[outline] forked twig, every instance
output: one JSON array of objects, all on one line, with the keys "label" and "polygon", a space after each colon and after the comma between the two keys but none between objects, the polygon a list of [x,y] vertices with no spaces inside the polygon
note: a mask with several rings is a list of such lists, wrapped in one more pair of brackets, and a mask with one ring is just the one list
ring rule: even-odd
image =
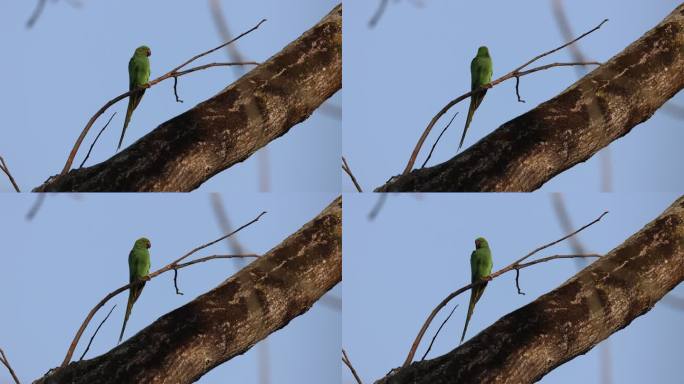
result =
[{"label": "forked twig", "polygon": [[209,54],[234,42],[249,33],[257,29],[267,19],[262,19],[260,22],[250,29],[244,32],[235,38],[214,48],[194,56],[180,65],[161,76],[148,82],[145,86],[130,90],[120,95],[109,101],[96,112],[89,120],[79,136],[70,153],[66,163],[60,175],[64,175],[69,171],[80,146],[88,132],[96,120],[101,115],[110,107],[119,101],[137,92],[141,92],[144,89],[149,88],[160,82],[173,77],[174,78],[199,70],[215,66],[242,65],[242,63],[214,63],[191,68],[180,72],[180,69],[199,58]]},{"label": "forked twig", "polygon": [[505,267],[491,274],[485,279],[469,284],[449,294],[430,314],[424,323],[413,343],[405,361],[403,367],[408,366],[412,361],[421,340],[430,324],[438,312],[451,300],[462,293],[467,291],[472,288],[480,285],[510,271],[522,269],[540,263],[556,259],[583,257],[600,257],[600,255],[593,254],[579,255],[555,255],[532,261],[527,263],[522,263],[531,256],[542,250],[552,246],[578,233],[601,220],[608,212],[606,211],[601,214],[598,218],[587,224],[575,231],[559,239],[541,246],[537,248]]},{"label": "forked twig", "polygon": [[539,71],[548,69],[554,67],[588,65],[601,65],[597,62],[583,62],[555,63],[549,64],[523,71],[523,69],[532,63],[542,58],[570,45],[591,33],[599,29],[609,19],[604,19],[599,25],[571,41],[551,50],[538,55],[505,75],[481,87],[466,93],[447,103],[432,119],[420,137],[402,174],[408,174],[412,170],[418,154],[423,144],[431,130],[438,120],[445,114],[455,105],[461,101],[470,97],[474,94],[482,92],[512,78],[517,78]]}]

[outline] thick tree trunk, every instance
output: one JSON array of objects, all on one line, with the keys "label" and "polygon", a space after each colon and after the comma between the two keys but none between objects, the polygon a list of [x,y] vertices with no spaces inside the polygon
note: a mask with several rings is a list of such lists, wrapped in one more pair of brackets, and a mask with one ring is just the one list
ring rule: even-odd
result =
[{"label": "thick tree trunk", "polygon": [[109,383],[192,383],[218,365],[245,352],[255,344],[308,310],[316,301],[341,280],[342,201],[338,197],[316,217],[267,253],[212,290],[198,297],[191,302],[163,316],[128,340],[105,354],[90,360],[71,363],[62,370],[56,369],[35,383],[86,383],[90,384]]},{"label": "thick tree trunk", "polygon": [[123,151],[104,162],[91,167],[69,171],[66,175],[54,177],[34,190],[38,192],[73,191],[189,191],[195,189],[214,175],[246,159],[262,147],[288,132],[292,127],[306,119],[327,99],[341,88],[342,6],[338,5],[317,24],[264,63],[255,68],[220,93],[182,114],[164,123]]},{"label": "thick tree trunk", "polygon": [[668,100],[684,87],[684,3],[658,25],[609,61],[587,75],[559,95],[524,114],[506,123],[462,153],[444,163],[432,167],[416,170],[406,175],[395,177],[376,191],[534,191],[558,174],[587,159],[604,147],[630,132],[632,128],[648,119]]},{"label": "thick tree trunk", "polygon": [[657,218],[616,248],[583,270],[559,287],[517,310],[505,316],[458,348],[438,358],[412,364],[376,382],[385,384],[412,383],[440,384],[453,383],[534,383],[561,364],[585,353],[612,334],[629,325],[635,318],[646,313],[668,292],[684,280],[684,195]]}]

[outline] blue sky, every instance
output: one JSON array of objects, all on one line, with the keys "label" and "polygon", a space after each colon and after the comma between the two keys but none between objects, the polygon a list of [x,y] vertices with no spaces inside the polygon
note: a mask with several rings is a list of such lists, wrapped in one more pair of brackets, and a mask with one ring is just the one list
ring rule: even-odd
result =
[{"label": "blue sky", "polygon": [[[90,117],[107,101],[128,89],[127,64],[136,46],[147,44],[152,48],[151,65],[153,79],[198,53],[219,45],[222,41],[212,20],[208,1],[151,1],[119,0],[108,2],[83,1],[83,6],[75,10],[67,1],[50,1],[33,29],[26,29],[25,24],[37,1],[3,1],[0,5],[0,32],[4,52],[13,52],[13,59],[0,61],[0,69],[5,75],[3,88],[14,91],[0,94],[0,103],[3,119],[0,153],[7,161],[17,181],[24,190],[30,190],[61,170],[76,139]],[[317,110],[310,118],[267,146],[270,169],[272,191],[336,191],[340,189],[339,164],[341,121]],[[339,2],[332,0],[305,0],[288,3],[276,0],[257,0],[248,2],[221,1],[227,22],[234,36],[252,27],[264,17],[269,20],[256,31],[238,42],[238,47],[247,59],[258,61],[266,60],[317,22]],[[213,68],[180,78],[179,91],[184,103],[176,103],[173,94],[173,81],[166,81],[147,91],[127,130],[124,146],[128,146],[155,127],[214,95],[236,79],[230,68]],[[92,165],[113,156],[120,134],[127,102],[122,101],[111,108],[93,127],[75,164],[80,164],[93,138],[115,110],[117,114],[98,142],[88,162]],[[199,188],[204,191],[259,191],[259,177],[257,155],[221,173]],[[201,60],[198,64],[227,60],[227,54],[221,50]],[[341,107],[341,95],[339,91],[329,102]],[[0,190],[10,191],[10,185],[3,181]]]},{"label": "blue sky", "polygon": [[[343,276],[344,282],[343,345],[364,382],[373,382],[402,363],[418,331],[432,309],[448,294],[470,282],[469,258],[475,237],[482,236],[488,238],[493,254],[495,271],[539,246],[557,239],[565,234],[558,223],[548,194],[452,194],[390,195],[374,222],[366,218],[379,197],[368,194],[346,194],[344,202]],[[609,338],[614,383],[676,383],[681,379],[681,346],[684,341],[681,325],[684,313],[660,301],[652,310]],[[674,194],[587,194],[565,194],[567,208],[576,228],[590,222],[606,210],[611,211],[601,221],[582,232],[580,238],[589,252],[606,253],[657,216],[678,197]],[[560,285],[578,272],[572,260],[559,260],[538,265],[521,271],[520,284],[526,295],[517,295],[514,273],[503,275],[489,284],[473,315],[466,338],[470,338],[505,315]],[[437,357],[455,348],[462,332],[468,296],[461,295],[437,316],[418,350],[417,357],[421,357],[436,329],[457,302],[459,307],[441,332],[428,357]],[[541,383],[599,383],[598,347],[564,364],[545,377]],[[542,256],[573,253],[565,242],[537,255]],[[684,298],[684,288],[681,284],[672,293]],[[353,383],[346,368],[343,372],[343,383]]]},{"label": "blue sky", "polygon": [[[143,235],[152,239],[151,257],[153,270],[165,265],[191,249],[222,236],[207,194],[127,194],[49,195],[33,221],[25,221],[25,215],[34,202],[35,196],[5,194],[0,201],[0,233],[13,241],[3,241],[0,247],[0,299],[3,307],[0,343],[23,382],[29,382],[43,375],[48,369],[59,365],[78,327],[89,310],[109,292],[126,283],[128,279],[127,257],[134,240]],[[340,377],[339,357],[341,338],[341,312],[318,302],[308,311],[268,337],[272,383],[301,383],[301,372],[306,371],[313,382],[332,383]],[[222,199],[234,228],[249,221],[264,210],[269,211],[258,222],[240,232],[238,238],[247,251],[262,254],[272,248],[315,216],[336,197],[332,194],[307,194],[305,199],[296,197],[301,194],[250,194],[223,194]],[[131,315],[124,337],[130,337],[161,316],[215,287],[237,270],[231,260],[216,260],[184,269],[179,272],[179,285],[184,296],[175,295],[172,273],[160,276],[147,284]],[[114,303],[118,305],[95,339],[88,356],[93,357],[110,350],[117,342],[127,298],[125,294],[116,297],[96,315],[75,354],[78,359],[95,328]],[[202,378],[199,383],[215,383],[238,378],[240,383],[258,383],[258,346],[221,365]],[[229,253],[226,244],[217,244],[197,256]],[[0,384],[11,380],[3,367],[0,371]],[[337,286],[330,293],[341,298],[341,289]]]},{"label": "blue sky", "polygon": [[[424,7],[415,7],[416,1],[391,1],[375,29],[368,29],[367,24],[377,7],[378,1],[345,1],[343,58],[344,114],[343,152],[362,187],[372,190],[403,170],[419,136],[433,116],[449,101],[470,90],[469,64],[479,45],[487,45],[493,58],[495,79],[540,53],[561,45],[564,41],[553,17],[551,1],[506,2],[489,0],[485,1],[423,1]],[[661,110],[626,136],[610,144],[615,191],[672,191],[684,188],[684,178],[671,176],[684,173],[680,144],[684,141],[683,120]],[[580,47],[589,58],[605,61],[622,50],[669,14],[680,2],[672,0],[638,0],[566,1],[567,14],[576,36],[594,27],[606,17],[611,20],[600,29],[580,41]],[[520,89],[526,103],[517,103],[514,81],[505,82],[489,92],[476,113],[464,144],[467,148],[504,123],[556,95],[576,81],[575,69],[555,68],[522,78]],[[547,191],[599,191],[601,183],[599,155],[557,176],[541,189]],[[417,161],[419,167],[437,136],[454,112],[459,111],[459,115],[440,141],[429,163],[434,165],[453,157],[464,125],[467,103],[461,103],[436,125]],[[539,63],[572,61],[568,50],[563,50]],[[343,187],[345,191],[354,191],[351,181],[345,177]],[[677,105],[684,105],[682,94],[674,97]]]}]

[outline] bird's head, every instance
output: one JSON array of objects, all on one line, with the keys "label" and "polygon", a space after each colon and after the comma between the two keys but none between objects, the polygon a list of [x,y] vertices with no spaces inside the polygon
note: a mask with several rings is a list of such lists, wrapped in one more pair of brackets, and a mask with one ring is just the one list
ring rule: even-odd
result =
[{"label": "bird's head", "polygon": [[148,249],[151,248],[151,244],[150,240],[144,237],[137,239],[134,246],[134,247],[139,248],[144,248]]},{"label": "bird's head", "polygon": [[478,237],[475,241],[476,250],[477,249],[484,248],[489,248],[488,243],[486,239],[482,237]]},{"label": "bird's head", "polygon": [[143,56],[147,56],[147,57],[151,56],[151,49],[147,46],[144,45],[139,47],[135,50],[135,55]]},{"label": "bird's head", "polygon": [[487,47],[486,46],[482,46],[478,48],[477,56],[489,56],[489,52]]}]

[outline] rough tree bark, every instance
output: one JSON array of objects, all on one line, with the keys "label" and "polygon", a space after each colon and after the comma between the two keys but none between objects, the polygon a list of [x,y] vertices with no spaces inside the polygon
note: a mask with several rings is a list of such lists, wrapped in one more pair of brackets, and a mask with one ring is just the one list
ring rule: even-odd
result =
[{"label": "rough tree bark", "polygon": [[[463,152],[444,163],[432,167],[415,170],[408,174],[395,177],[375,191],[533,191],[561,172],[588,159],[602,148],[630,132],[632,128],[646,120],[669,99],[684,87],[684,4],[681,4],[659,24],[610,60],[584,77],[560,94],[522,115],[506,123]],[[591,113],[592,109],[601,113]]]},{"label": "rough tree bark", "polygon": [[317,24],[264,63],[257,67],[216,95],[182,114],[164,123],[123,151],[102,163],[82,169],[72,170],[64,176],[53,177],[33,191],[39,192],[65,191],[191,191],[216,174],[246,159],[260,148],[286,133],[295,125],[308,118],[316,108],[341,88],[342,5],[338,5]]},{"label": "rough tree bark", "polygon": [[[445,384],[450,383],[534,383],[558,366],[581,354],[585,353],[612,334],[627,326],[636,318],[646,313],[668,292],[684,280],[684,195],[658,217],[617,247],[554,290],[504,317],[453,351],[432,360],[414,363],[376,382],[384,384],[411,383]],[[599,302],[601,307],[591,306],[592,300]]]},{"label": "rough tree bark", "polygon": [[34,383],[92,383],[192,383],[218,365],[236,356],[244,353],[259,341],[288,324],[291,320],[307,311],[316,301],[341,280],[342,201],[339,197],[316,217],[278,245],[215,288],[183,306],[163,316],[128,340],[105,354],[92,359],[71,363],[62,370],[52,371]]}]

